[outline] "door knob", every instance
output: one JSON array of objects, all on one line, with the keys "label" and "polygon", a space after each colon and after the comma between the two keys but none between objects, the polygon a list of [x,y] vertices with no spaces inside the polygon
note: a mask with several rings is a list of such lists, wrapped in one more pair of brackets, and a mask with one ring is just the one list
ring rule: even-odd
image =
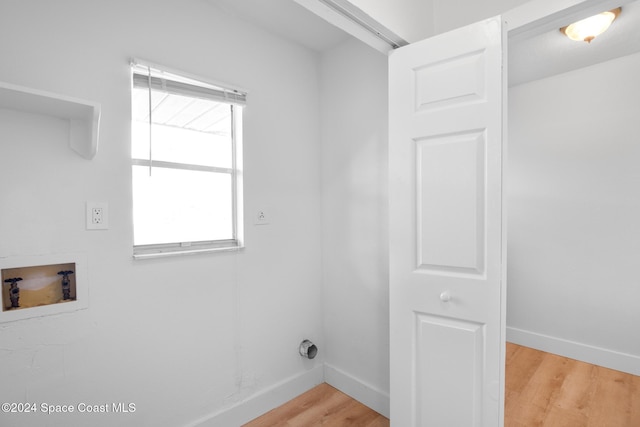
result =
[{"label": "door knob", "polygon": [[449,302],[451,299],[451,295],[449,291],[447,290],[448,291],[443,291],[440,295],[440,297],[441,301],[445,302]]}]

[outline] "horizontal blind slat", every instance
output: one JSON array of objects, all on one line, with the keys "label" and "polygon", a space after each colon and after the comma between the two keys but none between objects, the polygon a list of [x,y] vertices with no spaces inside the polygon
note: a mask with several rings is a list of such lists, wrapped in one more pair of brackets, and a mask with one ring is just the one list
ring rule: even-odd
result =
[{"label": "horizontal blind slat", "polygon": [[148,89],[151,83],[151,89],[164,92],[190,97],[216,101],[231,104],[242,105],[246,105],[246,94],[235,91],[229,91],[222,89],[217,89],[189,84],[151,75],[151,82],[149,82],[149,76],[143,74],[133,73],[133,87]]}]

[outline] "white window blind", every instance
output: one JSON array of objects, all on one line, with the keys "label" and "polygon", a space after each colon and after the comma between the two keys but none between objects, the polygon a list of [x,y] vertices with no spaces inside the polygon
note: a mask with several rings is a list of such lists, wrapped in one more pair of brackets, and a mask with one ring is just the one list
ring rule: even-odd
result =
[{"label": "white window blind", "polygon": [[133,65],[133,86],[139,88],[151,88],[151,90],[161,91],[178,95],[200,99],[207,99],[231,104],[242,105],[246,105],[246,93],[232,89],[227,89],[210,84],[201,82],[147,66],[141,65]]}]

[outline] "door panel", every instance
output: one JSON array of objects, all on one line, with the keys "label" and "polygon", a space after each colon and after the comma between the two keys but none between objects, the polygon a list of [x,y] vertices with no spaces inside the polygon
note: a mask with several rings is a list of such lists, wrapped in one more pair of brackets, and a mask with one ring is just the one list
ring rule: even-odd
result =
[{"label": "door panel", "polygon": [[417,208],[418,269],[435,271],[442,270],[465,272],[481,275],[484,270],[484,237],[485,219],[483,206],[484,198],[484,131],[472,131],[454,135],[445,135],[417,140],[416,166]]},{"label": "door panel", "polygon": [[[463,102],[475,102],[484,100],[484,78],[483,74],[485,66],[484,57],[484,50],[467,53],[457,58],[449,58],[443,61],[428,64],[415,70],[417,103],[417,110],[423,110],[444,107],[451,105],[459,105]],[[432,81],[443,81],[442,85],[431,85]]]},{"label": "door panel", "polygon": [[399,49],[390,54],[390,140],[389,144],[391,385],[391,425],[397,427],[424,426],[474,426],[493,427],[502,425],[504,369],[504,293],[501,173],[502,169],[504,83],[502,57],[504,34],[501,18],[497,17]]},{"label": "door panel", "polygon": [[[415,393],[417,402],[424,402],[418,408],[417,425],[434,425],[426,423],[428,420],[439,419],[447,420],[447,426],[478,426],[481,419],[483,357],[484,351],[484,326],[478,323],[461,321],[452,318],[422,314],[416,314],[417,330],[416,340],[417,344],[415,360],[421,362],[416,365],[416,378]],[[432,347],[434,342],[446,343],[446,346]],[[470,408],[461,412],[459,408]]]}]

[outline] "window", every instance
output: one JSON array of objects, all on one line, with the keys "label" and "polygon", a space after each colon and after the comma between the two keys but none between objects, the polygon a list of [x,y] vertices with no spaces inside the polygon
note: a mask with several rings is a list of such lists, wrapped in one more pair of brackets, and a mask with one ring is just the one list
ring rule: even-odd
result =
[{"label": "window", "polygon": [[135,63],[132,67],[133,77],[132,101],[132,169],[134,236],[134,257],[145,257],[236,248],[241,246],[239,221],[241,192],[240,178],[242,109],[247,96],[240,91],[228,89]]}]

